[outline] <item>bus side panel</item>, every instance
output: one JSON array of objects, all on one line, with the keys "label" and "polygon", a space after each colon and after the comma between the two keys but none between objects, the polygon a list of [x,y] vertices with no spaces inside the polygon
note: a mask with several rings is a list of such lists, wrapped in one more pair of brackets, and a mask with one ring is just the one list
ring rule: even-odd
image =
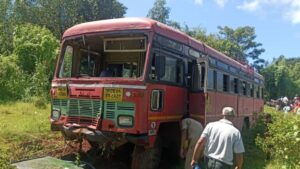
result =
[{"label": "bus side panel", "polygon": [[207,106],[212,108],[213,111],[209,111],[209,107],[207,110],[208,110],[206,115],[207,119],[207,122],[205,123],[217,120],[223,117],[221,115],[223,107],[228,106],[233,107],[236,111],[237,109],[237,103],[238,96],[236,95],[224,93],[218,92],[208,92],[208,101]]},{"label": "bus side panel", "polygon": [[189,112],[191,116],[192,117],[201,122],[202,125],[204,125],[205,121],[205,97],[204,93],[190,93],[189,96]]}]

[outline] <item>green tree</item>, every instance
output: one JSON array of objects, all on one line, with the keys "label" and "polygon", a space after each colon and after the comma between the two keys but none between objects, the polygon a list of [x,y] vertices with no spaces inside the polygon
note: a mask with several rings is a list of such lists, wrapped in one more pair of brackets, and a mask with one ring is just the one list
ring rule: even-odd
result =
[{"label": "green tree", "polygon": [[16,0],[15,3],[13,12],[14,14],[14,19],[18,24],[25,23],[31,23],[42,26],[45,26],[54,33],[55,36],[59,38],[66,29],[72,26],[83,22],[115,18],[123,17],[126,12],[127,8],[117,0],[73,0],[75,1],[59,0]]},{"label": "green tree", "polygon": [[299,82],[299,76],[300,60],[293,59],[286,59],[285,56],[280,56],[280,57],[276,59],[268,66],[261,71],[263,75],[265,78],[265,91],[266,99],[274,99],[283,96],[289,96],[287,97],[292,98],[296,95],[294,94],[299,94],[300,87]]},{"label": "green tree", "polygon": [[260,63],[264,63],[264,60],[259,58],[259,54],[260,55],[266,50],[262,48],[261,49],[262,44],[255,41],[256,38],[255,29],[256,28],[248,26],[242,27],[238,27],[237,29],[233,29],[226,26],[222,27],[218,27],[219,31],[218,35],[220,40],[225,42],[224,43],[228,48],[227,52],[229,52],[228,55],[235,59],[240,61],[247,62],[247,59],[251,59],[254,61],[254,65],[259,65]]},{"label": "green tree", "polygon": [[58,52],[59,42],[49,30],[35,25],[29,24],[19,25],[16,29],[14,35],[14,42],[13,40],[14,48],[14,54],[16,55],[18,65],[25,74],[23,75],[27,78],[29,85],[27,89],[26,88],[27,95],[34,95],[41,96],[46,95],[49,89],[49,83],[52,77],[55,64],[55,60]]},{"label": "green tree", "polygon": [[7,55],[11,54],[13,49],[12,45],[13,29],[13,24],[12,26],[10,11],[12,7],[12,3],[11,0],[1,0],[0,3],[0,45],[0,56],[3,55]]},{"label": "green tree", "polygon": [[153,7],[150,9],[147,15],[147,17],[151,18],[160,22],[167,24],[167,23],[169,19],[170,8],[166,6],[166,0],[156,0],[154,3]]}]

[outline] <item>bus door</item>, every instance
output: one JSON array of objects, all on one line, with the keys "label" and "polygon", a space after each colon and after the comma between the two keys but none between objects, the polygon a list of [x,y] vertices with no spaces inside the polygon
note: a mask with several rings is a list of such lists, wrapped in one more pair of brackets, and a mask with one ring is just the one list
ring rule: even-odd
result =
[{"label": "bus door", "polygon": [[206,77],[205,79],[207,72],[207,63],[205,59],[201,58],[202,59],[197,59],[194,63],[191,70],[191,82],[189,88],[189,112],[191,116],[199,121],[204,125],[205,123],[205,93],[204,93],[206,86]]},{"label": "bus door", "polygon": [[180,55],[160,49],[154,49],[151,55],[150,64],[149,80],[152,84],[147,86],[150,102],[150,108],[148,114],[148,118],[150,122],[159,122],[176,121],[180,120],[184,112],[186,112],[187,94],[187,90],[184,85],[184,66],[185,66],[183,58]]}]

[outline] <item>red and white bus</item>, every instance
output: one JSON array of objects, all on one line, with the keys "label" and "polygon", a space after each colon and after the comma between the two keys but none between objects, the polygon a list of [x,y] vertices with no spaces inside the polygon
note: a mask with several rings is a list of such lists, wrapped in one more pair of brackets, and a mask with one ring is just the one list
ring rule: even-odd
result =
[{"label": "red and white bus", "polygon": [[262,92],[264,78],[248,66],[240,63],[221,53],[201,42],[196,40],[181,32],[154,20],[142,18],[122,18],[84,23],[69,28],[63,35],[61,42],[61,53],[58,59],[51,89],[52,102],[51,119],[51,126],[54,131],[62,131],[67,139],[75,139],[79,137],[84,137],[93,145],[111,142],[119,145],[126,142],[134,143],[135,147],[133,153],[132,168],[154,168],[158,165],[162,146],[179,145],[180,139],[180,131],[179,122],[183,115],[189,114],[204,125],[209,122],[220,119],[222,107],[231,106],[236,110],[238,119],[234,122],[238,128],[249,127],[254,120],[257,113],[262,112],[263,106]]}]

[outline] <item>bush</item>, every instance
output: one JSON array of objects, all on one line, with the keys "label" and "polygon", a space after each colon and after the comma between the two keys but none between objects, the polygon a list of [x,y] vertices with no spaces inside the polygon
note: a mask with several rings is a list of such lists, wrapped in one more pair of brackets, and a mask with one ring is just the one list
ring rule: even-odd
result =
[{"label": "bush", "polygon": [[20,99],[24,93],[27,85],[26,84],[26,76],[19,68],[16,62],[16,56],[4,56],[0,57],[0,89],[1,87],[0,94],[0,98],[1,100],[14,99]]},{"label": "bush", "polygon": [[272,113],[272,123],[269,123],[267,127],[268,127],[267,133],[263,135],[259,135],[256,140],[256,143],[261,147],[263,151],[270,154],[272,158],[282,164],[284,168],[300,168],[300,145],[299,147],[300,141],[300,117],[295,115],[284,116],[283,113]]}]

